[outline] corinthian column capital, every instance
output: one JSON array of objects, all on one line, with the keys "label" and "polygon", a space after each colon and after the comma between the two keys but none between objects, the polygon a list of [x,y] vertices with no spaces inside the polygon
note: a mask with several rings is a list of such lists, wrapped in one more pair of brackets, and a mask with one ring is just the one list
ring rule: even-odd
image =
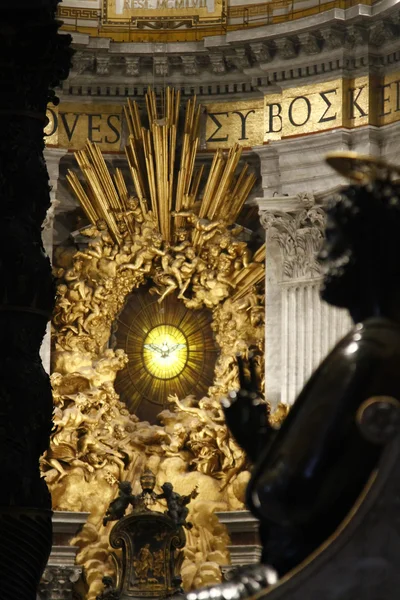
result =
[{"label": "corinthian column capital", "polygon": [[66,600],[72,600],[73,594],[73,586],[78,580],[82,572],[82,568],[77,566],[54,565],[52,566],[47,566],[44,572],[42,580],[39,587],[39,591],[42,597],[48,600],[57,600],[61,599]]},{"label": "corinthian column capital", "polygon": [[320,275],[320,268],[317,257],[323,238],[323,232],[325,224],[325,213],[323,209],[316,201],[313,194],[306,192],[290,197],[289,196],[258,199],[260,222],[266,232],[266,244],[277,244],[280,250],[282,259],[282,279],[288,280],[313,278]]}]

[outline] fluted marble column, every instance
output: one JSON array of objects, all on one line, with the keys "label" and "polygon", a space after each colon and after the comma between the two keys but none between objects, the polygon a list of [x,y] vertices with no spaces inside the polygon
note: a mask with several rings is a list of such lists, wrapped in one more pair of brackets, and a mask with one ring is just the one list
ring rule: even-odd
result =
[{"label": "fluted marble column", "polygon": [[266,396],[274,408],[280,402],[291,405],[307,379],[339,338],[350,329],[351,323],[346,311],[335,309],[320,300],[319,293],[322,277],[316,257],[322,241],[325,218],[324,210],[316,203],[313,194],[306,193],[291,197],[278,197],[258,199],[260,220],[266,232],[266,347],[265,360]]},{"label": "fluted marble column", "polygon": [[57,0],[20,0],[0,4],[0,168],[0,207],[2,211],[0,245],[0,549],[0,595],[2,600],[33,600],[51,549],[51,498],[39,469],[39,457],[47,449],[51,430],[53,405],[50,383],[41,363],[39,351],[54,302],[54,290],[49,259],[45,255],[41,237],[41,227],[50,203],[48,177],[43,156],[43,129],[46,123],[46,106],[55,96],[52,88],[67,76],[70,64],[70,36],[58,34],[59,23],[55,19]]}]

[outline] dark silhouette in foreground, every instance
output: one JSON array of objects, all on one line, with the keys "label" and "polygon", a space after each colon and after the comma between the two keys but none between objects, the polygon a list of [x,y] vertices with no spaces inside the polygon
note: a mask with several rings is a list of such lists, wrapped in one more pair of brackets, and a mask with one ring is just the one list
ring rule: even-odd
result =
[{"label": "dark silhouette in foreground", "polygon": [[[263,549],[261,564],[235,571],[230,582],[209,589],[209,597],[216,598],[230,591],[236,599],[246,597],[270,585],[302,563],[334,533],[356,503],[378,464],[385,443],[398,432],[400,379],[400,186],[390,180],[390,170],[368,159],[339,157],[331,161],[343,173],[346,169],[358,182],[347,187],[328,205],[325,241],[319,257],[325,271],[322,297],[330,305],[347,308],[356,326],[333,349],[306,384],[281,428],[277,431],[270,427],[256,380],[254,365],[239,358],[240,391],[230,393],[223,403],[227,423],[234,436],[254,464],[247,492],[248,507],[260,521],[260,532]],[[197,591],[188,595],[188,600],[198,600]],[[200,598],[206,600],[207,595],[204,589]]]}]

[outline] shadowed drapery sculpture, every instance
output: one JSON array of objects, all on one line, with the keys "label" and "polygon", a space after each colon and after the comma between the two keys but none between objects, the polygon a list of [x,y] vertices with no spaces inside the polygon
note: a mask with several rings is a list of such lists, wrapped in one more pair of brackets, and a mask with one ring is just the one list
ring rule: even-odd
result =
[{"label": "shadowed drapery sculpture", "polygon": [[[300,565],[338,529],[371,481],[389,436],[399,434],[400,366],[400,186],[391,180],[392,170],[377,161],[362,157],[338,155],[329,159],[332,165],[355,181],[332,200],[327,208],[327,221],[325,239],[319,258],[326,272],[321,297],[331,305],[347,308],[356,326],[331,352],[306,384],[281,428],[277,432],[270,428],[250,364],[246,365],[239,360],[241,375],[241,391],[231,394],[223,402],[227,422],[233,434],[255,465],[247,492],[247,505],[260,521],[260,535],[263,547],[262,564],[233,571],[228,582],[212,589],[209,594],[215,599],[228,592],[229,597],[242,598],[268,587]],[[191,592],[188,600],[196,600],[197,592]],[[202,600],[206,600],[208,594],[203,591]],[[294,597],[276,594],[278,598]],[[327,597],[331,598],[332,584]]]},{"label": "shadowed drapery sculpture", "polygon": [[31,600],[36,598],[36,590],[49,555],[52,543],[50,495],[39,471],[39,458],[48,447],[52,423],[53,402],[49,379],[42,366],[39,351],[53,309],[55,292],[52,279],[50,261],[44,252],[41,237],[41,227],[50,204],[48,176],[43,156],[47,103],[56,99],[53,89],[67,76],[71,60],[70,36],[57,33],[60,23],[55,18],[58,0],[18,0],[0,3],[0,198],[1,216],[0,257],[0,548],[1,600]]}]

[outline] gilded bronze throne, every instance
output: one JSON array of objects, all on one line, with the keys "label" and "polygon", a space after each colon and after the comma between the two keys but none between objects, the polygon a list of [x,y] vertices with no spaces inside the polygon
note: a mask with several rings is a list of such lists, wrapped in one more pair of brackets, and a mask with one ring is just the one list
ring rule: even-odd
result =
[{"label": "gilded bronze throne", "polygon": [[121,600],[136,598],[146,598],[150,599],[163,598],[179,593],[181,589],[180,569],[183,559],[182,549],[185,545],[186,539],[183,528],[175,524],[171,518],[159,512],[147,511],[139,513],[134,512],[118,521],[111,531],[110,538],[111,547],[121,552],[114,553],[117,569],[117,581],[116,586],[121,595]]}]

